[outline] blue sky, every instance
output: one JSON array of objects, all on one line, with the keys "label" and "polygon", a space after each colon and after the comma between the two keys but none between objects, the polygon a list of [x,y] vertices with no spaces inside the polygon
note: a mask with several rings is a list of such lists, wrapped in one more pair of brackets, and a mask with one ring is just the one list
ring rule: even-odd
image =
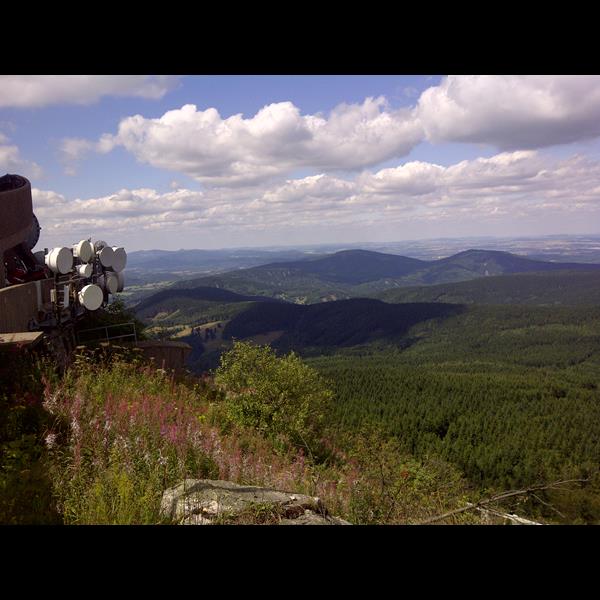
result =
[{"label": "blue sky", "polygon": [[[59,160],[58,145],[64,137],[97,138],[105,132],[113,131],[121,118],[139,113],[148,118],[158,118],[167,111],[188,104],[196,104],[200,109],[216,107],[223,118],[240,113],[250,118],[264,106],[276,102],[292,101],[305,115],[329,111],[341,103],[362,103],[366,97],[386,96],[393,106],[409,106],[414,100],[414,94],[430,86],[433,81],[439,81],[440,77],[422,76],[244,76],[182,76],[176,87],[161,99],[129,98],[106,96],[91,105],[80,106],[65,104],[44,107],[0,109],[0,122],[8,122],[14,126],[13,140],[17,142],[23,154],[43,167],[44,175],[38,181],[46,186],[70,195],[80,196],[109,194],[122,187],[157,187],[168,188],[170,182],[177,178],[173,173],[140,164],[122,148],[105,157],[96,157],[94,161],[82,166],[76,177],[65,176]],[[191,186],[195,184],[194,180],[179,174],[179,179]],[[10,134],[10,128],[0,126],[0,130]],[[442,158],[446,152],[440,147]]]},{"label": "blue sky", "polygon": [[241,76],[0,76],[0,171],[21,173],[32,181],[35,210],[43,226],[41,245],[70,244],[76,236],[104,236],[133,250],[155,248],[207,248],[329,242],[378,241],[473,235],[539,235],[555,233],[600,233],[598,214],[600,186],[600,78],[593,76]]}]

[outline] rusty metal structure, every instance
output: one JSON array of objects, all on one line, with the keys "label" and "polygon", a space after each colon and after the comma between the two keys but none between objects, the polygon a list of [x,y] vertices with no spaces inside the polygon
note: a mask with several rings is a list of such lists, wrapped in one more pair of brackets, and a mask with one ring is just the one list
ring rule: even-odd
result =
[{"label": "rusty metal structure", "polygon": [[[41,229],[33,210],[30,181],[20,175],[8,174],[0,178],[0,350],[19,350],[37,347],[41,343],[53,353],[59,363],[66,363],[78,343],[75,328],[78,321],[88,312],[97,310],[107,305],[111,296],[123,290],[124,284],[123,272],[128,258],[123,247],[112,247],[103,241],[82,240],[69,246],[32,252],[39,239]],[[191,349],[187,344],[168,342],[163,344],[139,342],[134,334],[134,344],[164,367],[181,369]]]},{"label": "rusty metal structure", "polygon": [[[33,212],[30,182],[22,176],[9,174],[0,178],[0,333],[12,333],[60,327],[65,324],[74,322],[88,310],[96,310],[107,303],[110,295],[122,290],[125,281],[111,261],[116,249],[107,246],[106,242],[96,242],[96,247],[92,246],[91,240],[82,240],[73,246],[48,249],[33,254],[32,251],[39,239],[40,226]],[[120,254],[119,272],[123,270],[126,263],[125,249],[119,248]]]},{"label": "rusty metal structure", "polygon": [[0,288],[4,288],[6,284],[6,270],[4,260],[4,253],[26,242],[34,225],[34,218],[32,205],[31,186],[29,180],[17,175],[6,175],[0,179],[0,258]]},{"label": "rusty metal structure", "polygon": [[[33,254],[32,250],[38,242],[41,229],[33,211],[31,185],[24,176],[8,174],[0,178],[0,350],[28,347],[44,338],[47,346],[55,347],[61,355],[68,355],[75,347],[74,325],[87,311],[96,310],[107,303],[111,294],[122,290],[124,284],[123,275],[114,271],[105,257],[115,252],[101,241],[96,254],[90,241],[84,240],[71,247],[48,249]],[[124,268],[126,260],[123,248],[121,253],[120,270]],[[101,250],[105,258],[102,262],[99,257]],[[42,335],[31,335],[36,332]]]}]

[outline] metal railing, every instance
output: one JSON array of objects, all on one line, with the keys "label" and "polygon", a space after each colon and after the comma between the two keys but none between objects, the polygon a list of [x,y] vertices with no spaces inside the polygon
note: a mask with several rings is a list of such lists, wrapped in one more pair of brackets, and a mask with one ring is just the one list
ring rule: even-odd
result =
[{"label": "metal railing", "polygon": [[[135,343],[137,343],[137,335],[134,322],[130,322],[126,323],[123,323],[103,326],[84,330],[77,332],[77,344],[97,342],[103,340],[109,343],[114,340],[128,338],[133,338]],[[112,328],[120,328],[130,326],[133,332],[131,333],[120,335],[109,336],[108,330]],[[81,335],[87,333],[95,331],[100,331],[104,329],[105,335],[101,335],[91,339],[83,340],[81,339]]]}]

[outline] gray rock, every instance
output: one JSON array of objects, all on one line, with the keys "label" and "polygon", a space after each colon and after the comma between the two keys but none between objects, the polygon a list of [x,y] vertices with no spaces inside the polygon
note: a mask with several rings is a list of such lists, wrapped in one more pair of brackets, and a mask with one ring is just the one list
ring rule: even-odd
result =
[{"label": "gray rock", "polygon": [[175,487],[167,489],[162,496],[161,513],[166,519],[182,524],[193,525],[238,523],[257,523],[294,525],[298,524],[309,525],[350,524],[346,521],[329,515],[319,498],[299,494],[283,492],[267,488],[240,485],[227,481],[186,479]]},{"label": "gray rock", "polygon": [[305,513],[294,519],[282,519],[280,522],[281,525],[351,525],[351,523],[340,518],[328,515],[324,516],[324,515],[315,513],[310,510],[305,510]]}]

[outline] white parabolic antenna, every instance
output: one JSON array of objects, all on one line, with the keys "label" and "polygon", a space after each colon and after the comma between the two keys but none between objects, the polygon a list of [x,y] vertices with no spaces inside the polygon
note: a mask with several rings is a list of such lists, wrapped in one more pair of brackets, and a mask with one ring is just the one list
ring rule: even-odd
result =
[{"label": "white parabolic antenna", "polygon": [[98,309],[102,305],[103,299],[103,293],[100,287],[94,284],[90,284],[83,287],[80,291],[78,295],[80,303],[88,310],[92,311]]},{"label": "white parabolic antenna", "polygon": [[112,248],[108,246],[105,246],[97,252],[100,262],[104,268],[108,268],[112,267],[114,256],[114,252]]},{"label": "white parabolic antenna", "polygon": [[66,247],[58,248],[53,248],[46,256],[45,259],[46,264],[54,273],[65,274],[71,270],[73,265],[73,257],[71,249]]},{"label": "white parabolic antenna", "polygon": [[124,274],[122,271],[117,273],[117,278],[118,284],[117,293],[122,292],[124,288],[125,282],[124,278]]},{"label": "white parabolic antenna", "polygon": [[119,284],[117,274],[111,272],[107,272],[99,278],[99,282],[105,290],[111,294],[116,294],[118,290]]},{"label": "white parabolic antenna", "polygon": [[88,278],[92,275],[93,269],[92,264],[88,263],[87,264],[83,264],[79,265],[76,266],[76,270],[79,276],[86,278]]},{"label": "white parabolic antenna", "polygon": [[73,246],[73,255],[78,258],[84,263],[90,262],[94,255],[94,248],[91,243],[87,240],[82,240]]},{"label": "white parabolic antenna", "polygon": [[113,261],[111,267],[113,271],[118,272],[123,271],[126,265],[127,261],[127,253],[123,247],[113,247]]}]

